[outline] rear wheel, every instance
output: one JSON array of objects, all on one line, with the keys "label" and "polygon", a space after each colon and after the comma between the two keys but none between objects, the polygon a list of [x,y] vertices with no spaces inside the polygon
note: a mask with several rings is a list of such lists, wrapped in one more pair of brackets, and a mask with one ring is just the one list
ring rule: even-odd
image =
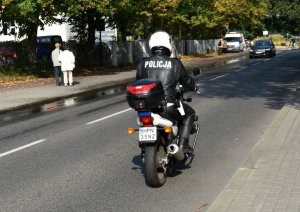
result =
[{"label": "rear wheel", "polygon": [[167,175],[166,171],[163,166],[162,159],[166,157],[166,153],[163,146],[162,146],[158,144],[154,145],[149,145],[145,147],[145,178],[147,185],[151,186],[152,187],[158,187],[162,186],[165,182],[167,177]]}]

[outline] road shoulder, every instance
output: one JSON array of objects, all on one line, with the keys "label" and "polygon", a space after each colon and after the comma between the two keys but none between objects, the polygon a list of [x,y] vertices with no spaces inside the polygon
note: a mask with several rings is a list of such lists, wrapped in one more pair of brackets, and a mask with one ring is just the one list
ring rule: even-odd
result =
[{"label": "road shoulder", "polygon": [[262,136],[240,168],[236,171],[231,179],[216,199],[208,209],[209,212],[238,211],[238,212],[247,211],[299,211],[300,207],[300,172],[297,170],[300,170],[300,142],[299,144],[300,137],[299,133],[300,127],[300,118],[299,107],[292,106],[287,104],[282,109]]}]

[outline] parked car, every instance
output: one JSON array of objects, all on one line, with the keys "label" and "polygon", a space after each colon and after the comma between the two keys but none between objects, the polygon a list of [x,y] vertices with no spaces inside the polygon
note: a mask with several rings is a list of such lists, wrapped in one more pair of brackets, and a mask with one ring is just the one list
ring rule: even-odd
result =
[{"label": "parked car", "polygon": [[55,43],[58,42],[62,44],[63,43],[62,40],[61,36],[57,35],[51,35],[47,36],[38,36],[37,39],[37,59],[42,62],[47,63],[51,62],[51,53],[55,48]]},{"label": "parked car", "polygon": [[6,63],[10,64],[14,62],[18,57],[17,51],[17,47],[15,42],[0,42],[0,62],[2,63]]},{"label": "parked car", "polygon": [[254,45],[252,45],[249,52],[249,56],[250,58],[257,57],[264,57],[268,56],[271,57],[276,55],[276,48],[272,40],[266,39],[268,40],[259,40],[254,43]]}]

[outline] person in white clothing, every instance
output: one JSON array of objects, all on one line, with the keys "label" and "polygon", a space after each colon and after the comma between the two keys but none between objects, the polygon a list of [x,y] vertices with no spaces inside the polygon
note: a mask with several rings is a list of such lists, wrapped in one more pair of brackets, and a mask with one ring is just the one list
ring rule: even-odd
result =
[{"label": "person in white clothing", "polygon": [[58,60],[61,62],[61,69],[63,73],[64,77],[63,76],[65,86],[72,86],[73,84],[73,74],[72,72],[75,67],[75,57],[73,53],[68,49],[70,49],[68,44],[67,43],[64,47],[65,50],[59,54]]}]

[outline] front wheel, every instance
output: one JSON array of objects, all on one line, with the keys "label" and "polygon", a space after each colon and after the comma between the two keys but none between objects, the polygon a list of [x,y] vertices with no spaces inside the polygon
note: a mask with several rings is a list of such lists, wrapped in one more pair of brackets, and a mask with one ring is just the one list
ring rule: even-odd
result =
[{"label": "front wheel", "polygon": [[155,145],[149,145],[145,147],[145,178],[147,185],[151,186],[152,187],[158,187],[162,186],[165,182],[167,177],[167,173],[162,162],[162,159],[166,157],[166,153],[163,146],[159,145],[159,143]]}]

